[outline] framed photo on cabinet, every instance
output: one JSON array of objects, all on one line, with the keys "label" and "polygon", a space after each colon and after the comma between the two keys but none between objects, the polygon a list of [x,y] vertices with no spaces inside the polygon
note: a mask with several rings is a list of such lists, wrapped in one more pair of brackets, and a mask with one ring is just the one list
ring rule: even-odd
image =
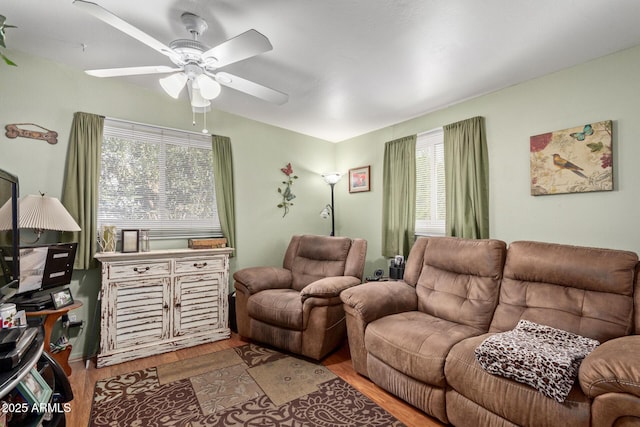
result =
[{"label": "framed photo on cabinet", "polygon": [[139,230],[122,230],[121,236],[122,248],[122,253],[130,253],[139,251]]},{"label": "framed photo on cabinet", "polygon": [[61,290],[56,292],[51,292],[51,296],[54,307],[57,310],[63,307],[69,306],[74,303],[73,297],[69,288],[65,288]]}]

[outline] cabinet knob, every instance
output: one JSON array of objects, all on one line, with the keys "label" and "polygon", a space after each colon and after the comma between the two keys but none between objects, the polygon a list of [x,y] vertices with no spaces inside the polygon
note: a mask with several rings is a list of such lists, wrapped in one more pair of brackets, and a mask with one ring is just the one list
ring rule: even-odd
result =
[{"label": "cabinet knob", "polygon": [[133,270],[134,272],[138,272],[140,274],[144,273],[150,269],[150,267],[148,266],[142,269],[137,268],[139,267],[134,267]]},{"label": "cabinet knob", "polygon": [[196,268],[202,268],[206,266],[207,264],[207,262],[202,262],[204,263],[195,263],[192,265]]}]

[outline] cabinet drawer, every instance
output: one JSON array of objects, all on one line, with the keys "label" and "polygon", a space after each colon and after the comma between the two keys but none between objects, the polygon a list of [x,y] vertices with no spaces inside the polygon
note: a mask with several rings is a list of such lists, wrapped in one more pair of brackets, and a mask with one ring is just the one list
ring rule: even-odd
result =
[{"label": "cabinet drawer", "polygon": [[170,260],[163,260],[165,261],[143,262],[135,262],[111,264],[110,263],[108,271],[109,279],[141,277],[156,275],[169,275],[171,270]]},{"label": "cabinet drawer", "polygon": [[221,256],[213,256],[211,257],[193,258],[176,260],[175,265],[175,272],[179,273],[206,272],[223,271],[225,266],[225,257]]}]

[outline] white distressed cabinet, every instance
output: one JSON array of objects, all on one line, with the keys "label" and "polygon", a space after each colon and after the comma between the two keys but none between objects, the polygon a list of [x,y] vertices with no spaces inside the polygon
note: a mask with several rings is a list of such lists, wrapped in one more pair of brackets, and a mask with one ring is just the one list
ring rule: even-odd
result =
[{"label": "white distressed cabinet", "polygon": [[101,328],[100,351],[97,357],[97,366],[100,367],[227,338],[231,335],[228,323],[228,296],[229,258],[232,248],[215,249],[183,249],[130,253],[97,253],[96,258],[102,263],[101,308]]}]

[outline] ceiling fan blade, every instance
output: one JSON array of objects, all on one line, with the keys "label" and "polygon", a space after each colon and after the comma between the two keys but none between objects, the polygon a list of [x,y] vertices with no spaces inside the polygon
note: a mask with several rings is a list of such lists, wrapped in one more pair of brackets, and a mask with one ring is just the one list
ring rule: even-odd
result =
[{"label": "ceiling fan blade", "polygon": [[95,3],[82,0],[74,0],[73,4],[104,22],[108,24],[133,38],[143,43],[166,56],[170,56],[175,55],[171,48],[118,17]]},{"label": "ceiling fan blade", "polygon": [[281,92],[256,83],[228,73],[220,72],[215,75],[216,81],[223,85],[250,95],[277,105],[281,105],[287,102],[290,97],[286,94]]},{"label": "ceiling fan blade", "polygon": [[214,47],[203,53],[203,58],[209,67],[219,68],[251,57],[273,49],[273,47],[267,37],[255,30],[251,29]]},{"label": "ceiling fan blade", "polygon": [[182,70],[179,68],[175,68],[167,66],[143,66],[141,67],[131,67],[119,68],[103,69],[85,70],[85,73],[97,77],[114,77],[135,75],[156,74],[168,73]]}]

